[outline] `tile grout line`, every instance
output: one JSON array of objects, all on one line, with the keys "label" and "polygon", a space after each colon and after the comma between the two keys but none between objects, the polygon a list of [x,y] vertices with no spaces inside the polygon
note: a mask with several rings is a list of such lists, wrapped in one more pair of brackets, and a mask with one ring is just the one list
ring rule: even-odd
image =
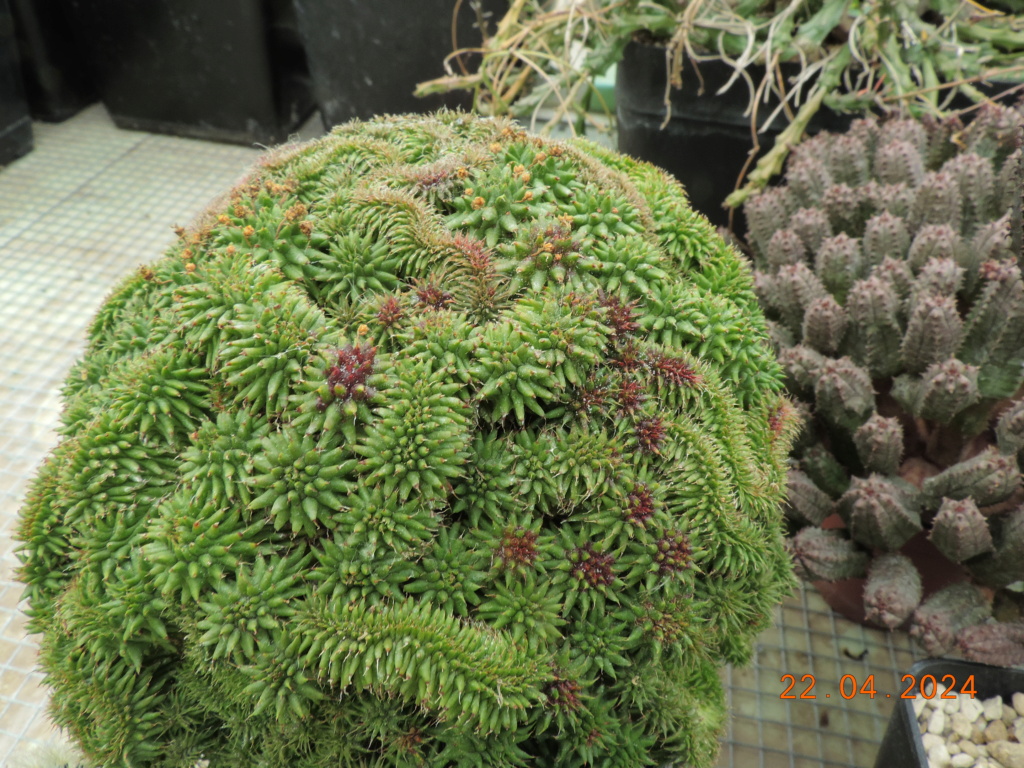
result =
[{"label": "tile grout line", "polygon": [[[33,223],[59,208],[70,200],[85,187],[107,172],[115,164],[132,152],[145,140],[144,136],[139,138],[118,155],[99,168],[90,176],[61,197],[56,200],[47,208],[37,214],[29,214],[26,229],[30,229]],[[19,235],[11,235],[9,241],[0,243],[1,248]]]}]

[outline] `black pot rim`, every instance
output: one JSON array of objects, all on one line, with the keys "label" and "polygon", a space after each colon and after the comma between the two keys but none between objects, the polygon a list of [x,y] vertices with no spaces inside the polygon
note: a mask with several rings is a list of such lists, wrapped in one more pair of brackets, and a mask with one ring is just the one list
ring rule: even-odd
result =
[{"label": "black pot rim", "polygon": [[[919,691],[921,679],[928,674],[934,677],[938,687],[932,699],[944,692],[944,678],[952,677],[955,692],[959,692],[970,676],[974,676],[975,699],[988,699],[998,695],[1007,701],[1014,692],[1024,692],[1024,669],[1001,667],[955,659],[924,659],[913,664],[901,678],[901,683],[912,675],[912,690]],[[875,768],[928,768],[928,762],[913,706],[914,698],[901,698],[897,702],[891,717],[875,763]]]}]

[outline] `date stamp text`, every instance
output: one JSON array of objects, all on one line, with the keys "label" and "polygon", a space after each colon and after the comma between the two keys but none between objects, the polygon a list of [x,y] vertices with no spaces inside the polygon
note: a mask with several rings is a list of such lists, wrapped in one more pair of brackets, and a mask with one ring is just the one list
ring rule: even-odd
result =
[{"label": "date stamp text", "polygon": [[[919,679],[913,675],[907,674],[902,676],[901,683],[907,685],[897,697],[901,699],[914,699],[920,697],[927,699],[955,699],[959,693],[974,698],[976,694],[974,675],[970,675],[958,686],[958,681],[954,675],[943,675],[939,681],[935,676],[928,674],[922,675]],[[795,675],[787,674],[780,677],[780,682],[788,684],[780,695],[780,699],[808,699],[831,698],[833,692],[826,692],[822,695],[815,692],[816,680],[814,674],[805,674],[799,678],[799,685]],[[870,674],[859,683],[854,675],[847,674],[840,678],[837,694],[844,699],[851,699],[857,696],[867,696],[873,700],[876,695],[894,699],[895,694],[888,693],[882,694],[876,690],[874,675]]]}]

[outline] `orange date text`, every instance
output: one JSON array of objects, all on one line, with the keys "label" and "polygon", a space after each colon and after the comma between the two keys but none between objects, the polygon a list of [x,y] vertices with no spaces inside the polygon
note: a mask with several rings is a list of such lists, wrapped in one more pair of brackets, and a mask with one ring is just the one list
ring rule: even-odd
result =
[{"label": "orange date text", "polygon": [[798,682],[795,675],[787,674],[780,677],[780,682],[788,683],[780,695],[780,699],[808,699],[831,698],[834,693],[844,699],[851,699],[857,696],[866,696],[874,700],[876,695],[886,698],[915,699],[919,696],[926,699],[955,699],[958,693],[974,698],[976,694],[974,676],[970,675],[958,687],[958,682],[954,675],[944,675],[938,680],[931,674],[921,675],[919,679],[909,674],[902,676],[901,683],[906,686],[899,695],[887,693],[882,695],[875,689],[874,674],[869,674],[860,682],[855,676],[847,674],[840,678],[838,690],[834,692],[815,691],[817,681],[813,674],[806,674],[800,677]]}]

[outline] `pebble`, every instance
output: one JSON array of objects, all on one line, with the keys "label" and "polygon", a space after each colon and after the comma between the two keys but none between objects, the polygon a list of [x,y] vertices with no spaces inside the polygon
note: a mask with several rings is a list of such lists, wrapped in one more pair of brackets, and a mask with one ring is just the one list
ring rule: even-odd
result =
[{"label": "pebble", "polygon": [[928,752],[935,747],[945,744],[945,741],[941,735],[929,733],[926,732],[921,738],[925,752]]},{"label": "pebble", "polygon": [[983,714],[986,720],[990,721],[1001,719],[1002,715],[1003,701],[999,696],[982,701],[983,710]]},{"label": "pebble", "polygon": [[1024,744],[1014,743],[1007,741],[1001,741],[990,744],[990,754],[1005,768],[1024,768]]},{"label": "pebble", "polygon": [[951,763],[951,757],[947,749],[944,744],[939,744],[930,749],[927,754],[930,768],[948,768]]},{"label": "pebble", "polygon": [[[983,707],[977,699],[962,695],[958,697],[961,707],[960,712],[967,717],[968,721],[974,723],[983,712]],[[915,704],[918,699],[915,699]]]},{"label": "pebble", "polygon": [[959,736],[964,739],[970,738],[973,729],[971,722],[962,712],[953,712],[950,718],[950,729]]},{"label": "pebble", "polygon": [[1016,693],[1006,702],[999,696],[981,701],[962,693],[952,700],[915,698],[912,703],[921,733],[921,742],[928,759],[928,768],[1024,768],[1024,692]]},{"label": "pebble", "polygon": [[[990,744],[995,742],[1006,741],[1008,737],[1006,726],[1002,720],[993,720],[986,728],[984,734],[986,742]],[[940,731],[935,733],[942,733]]]}]

